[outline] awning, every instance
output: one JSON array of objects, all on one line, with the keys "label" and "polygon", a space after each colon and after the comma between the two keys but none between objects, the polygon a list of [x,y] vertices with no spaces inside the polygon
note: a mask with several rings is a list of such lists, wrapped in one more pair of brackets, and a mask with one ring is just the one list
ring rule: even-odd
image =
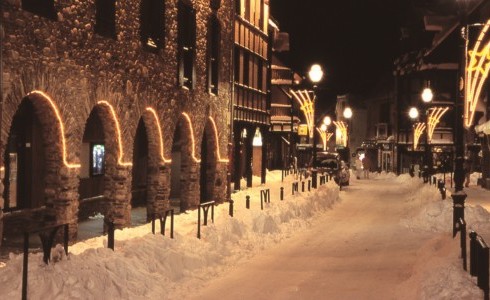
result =
[{"label": "awning", "polygon": [[490,121],[488,121],[484,123],[479,125],[476,125],[475,128],[476,133],[482,133],[490,135]]}]

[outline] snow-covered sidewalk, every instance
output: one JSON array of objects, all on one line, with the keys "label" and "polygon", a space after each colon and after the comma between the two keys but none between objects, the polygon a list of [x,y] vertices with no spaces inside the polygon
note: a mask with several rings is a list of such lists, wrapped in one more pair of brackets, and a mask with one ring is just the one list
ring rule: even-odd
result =
[{"label": "snow-covered sidewalk", "polygon": [[[185,297],[188,292],[197,288],[205,282],[228,269],[290,236],[294,232],[307,227],[318,212],[331,208],[338,199],[339,188],[333,183],[321,186],[318,190],[291,195],[291,175],[281,184],[280,172],[269,172],[268,179],[272,182],[266,186],[259,186],[236,193],[231,197],[235,200],[235,218],[228,217],[228,203],[215,207],[215,223],[201,228],[202,239],[197,239],[197,210],[175,217],[175,239],[151,234],[151,224],[115,231],[115,251],[106,248],[107,237],[99,237],[81,242],[69,247],[69,258],[63,257],[61,246],[56,249],[54,262],[47,266],[42,263],[42,254],[33,254],[29,256],[29,274],[28,299],[172,299]],[[22,255],[12,255],[6,265],[0,267],[0,283],[2,287],[1,297],[16,298],[21,296]],[[269,188],[271,193],[271,204],[266,204],[264,211],[260,210],[260,189]],[[279,201],[279,187],[284,185],[285,201]],[[248,194],[251,198],[251,210],[245,209],[245,198]]]}]

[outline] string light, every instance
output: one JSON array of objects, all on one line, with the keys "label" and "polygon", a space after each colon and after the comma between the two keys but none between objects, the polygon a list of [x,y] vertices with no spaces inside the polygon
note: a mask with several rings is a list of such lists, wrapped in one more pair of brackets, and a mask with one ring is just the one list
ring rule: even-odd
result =
[{"label": "string light", "polygon": [[220,162],[228,163],[229,161],[229,159],[225,159],[221,158],[220,149],[219,150],[218,134],[217,127],[215,122],[213,118],[210,115],[209,120],[210,120],[213,127],[215,137],[216,145],[218,160]]},{"label": "string light", "polygon": [[327,132],[325,127],[325,129],[324,130],[323,126],[327,126],[325,124],[321,126],[323,127],[322,128],[318,128],[318,126],[316,129],[322,139],[323,145],[323,151],[326,151],[327,147],[327,144],[330,139],[333,135],[333,133]]},{"label": "string light", "polygon": [[164,149],[163,136],[161,126],[156,112],[153,108],[149,107],[147,107],[146,110],[150,112],[153,116],[158,129],[159,138],[160,150],[160,154],[161,158],[164,163],[171,163],[172,160],[170,159],[166,159],[164,156]]},{"label": "string light", "polygon": [[413,149],[414,151],[417,149],[420,138],[426,127],[427,126],[423,123],[417,123],[413,126],[415,126],[414,135]]},{"label": "string light", "polygon": [[191,153],[192,158],[196,163],[200,163],[201,161],[200,159],[196,158],[195,153],[195,140],[192,123],[190,117],[187,113],[183,112],[182,114],[185,118],[187,120],[187,124],[189,128],[191,139],[191,148],[192,146]]},{"label": "string light", "polygon": [[442,116],[447,112],[449,108],[447,107],[435,107],[430,110],[427,122],[428,130],[428,137],[429,143],[432,139],[432,138],[435,128],[439,122]]},{"label": "string light", "polygon": [[345,122],[341,121],[333,121],[334,124],[341,133],[342,139],[342,144],[345,148],[347,145],[347,138],[348,136],[347,125]]},{"label": "string light", "polygon": [[60,112],[59,111],[56,105],[49,95],[45,94],[44,92],[35,90],[27,94],[27,96],[34,95],[40,95],[43,99],[47,100],[49,104],[54,112],[58,122],[60,132],[62,147],[62,154],[63,164],[68,168],[80,168],[81,164],[77,164],[69,163],[67,160],[67,151],[65,135],[64,130],[64,124],[61,118]]},{"label": "string light", "polygon": [[316,97],[314,94],[313,99],[312,99],[310,95],[310,91],[305,90],[301,90],[297,91],[291,90],[291,92],[294,97],[299,103],[300,104],[300,108],[303,112],[305,116],[310,138],[313,137],[314,117],[314,102]]},{"label": "string light", "polygon": [[465,79],[466,86],[465,88],[464,111],[464,123],[466,127],[470,127],[473,122],[476,106],[482,89],[490,70],[490,41],[484,47],[480,49],[487,32],[490,26],[490,20],[488,20],[481,30],[478,38],[472,50],[468,51],[469,60],[466,66]]},{"label": "string light", "polygon": [[118,160],[118,164],[122,166],[132,166],[132,162],[123,162],[124,153],[123,149],[121,133],[119,122],[112,106],[109,102],[108,102],[104,100],[98,102],[98,104],[108,107],[116,127],[117,136],[119,151]]}]

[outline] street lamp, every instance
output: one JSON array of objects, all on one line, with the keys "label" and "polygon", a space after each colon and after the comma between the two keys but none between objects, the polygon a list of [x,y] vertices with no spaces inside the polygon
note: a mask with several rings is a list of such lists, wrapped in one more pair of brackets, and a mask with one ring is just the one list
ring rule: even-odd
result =
[{"label": "street lamp", "polygon": [[[467,46],[467,37],[463,36],[459,44],[461,51],[461,55],[459,69],[459,79],[457,83],[458,97],[455,104],[454,145],[455,150],[454,173],[455,192],[451,195],[453,202],[453,237],[455,234],[457,220],[460,218],[464,219],[464,206],[467,195],[463,190],[464,174],[463,164],[464,158],[464,129],[463,106],[465,102],[465,94],[467,82],[466,70]],[[468,0],[456,0],[459,7],[459,22],[461,26],[461,33],[466,32],[467,20],[467,10]]]},{"label": "street lamp", "polygon": [[[308,75],[310,80],[313,84],[314,99],[316,99],[316,88],[318,83],[322,80],[323,76],[323,70],[319,64],[313,64],[310,68]],[[317,188],[317,173],[316,169],[317,151],[317,134],[314,132],[317,130],[313,130],[313,157],[312,184],[313,188]],[[316,124],[315,117],[315,108],[316,100],[313,104],[313,124]],[[315,127],[316,125],[312,126]]]},{"label": "street lamp", "polygon": [[[349,131],[349,127],[351,124],[351,122],[350,121],[353,115],[353,112],[351,108],[350,107],[346,107],[343,112],[343,117],[349,121],[347,122],[349,126],[346,129],[346,148],[348,148]],[[350,151],[348,152],[349,156],[350,156]]]}]

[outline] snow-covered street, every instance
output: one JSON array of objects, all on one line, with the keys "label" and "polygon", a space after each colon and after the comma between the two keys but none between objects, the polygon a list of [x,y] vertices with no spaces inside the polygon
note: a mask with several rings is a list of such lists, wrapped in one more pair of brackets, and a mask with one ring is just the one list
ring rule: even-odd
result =
[{"label": "snow-covered street", "polygon": [[[410,195],[414,193],[412,185],[405,185],[393,179],[357,180],[340,193],[341,203],[337,204],[333,210],[329,211],[316,220],[312,227],[299,232],[293,237],[267,251],[262,252],[250,261],[210,282],[209,286],[197,294],[196,299],[381,299],[420,299],[418,287],[408,288],[400,285],[416,274],[417,259],[425,245],[432,239],[440,243],[445,243],[446,251],[452,250],[451,239],[447,232],[414,231],[400,221],[410,217],[420,202],[410,201]],[[431,194],[433,188],[424,192]],[[452,226],[449,221],[448,228]]]},{"label": "snow-covered street", "polygon": [[[235,218],[228,217],[228,204],[217,206],[215,214],[215,223],[202,228],[202,239],[196,239],[197,211],[176,216],[175,239],[151,234],[151,224],[116,231],[115,251],[105,248],[108,239],[104,236],[84,241],[69,247],[70,255],[66,258],[59,247],[50,266],[43,265],[41,254],[30,254],[28,299],[279,299],[481,299],[483,295],[467,272],[463,271],[459,254],[459,238],[452,239],[452,200],[442,201],[438,190],[406,175],[397,177],[391,174],[373,174],[369,180],[351,180],[351,185],[339,192],[338,187],[331,182],[315,190],[291,195],[291,175],[282,184],[279,172],[269,172],[267,186],[257,186],[232,194],[235,201]],[[3,295],[10,298],[21,297],[22,255],[12,255],[9,261],[0,267],[0,286],[9,288]],[[474,228],[485,237],[490,235],[490,214],[479,205],[472,205],[470,200],[465,212],[469,229]],[[270,188],[272,202],[260,210],[260,189]],[[471,190],[475,202],[482,203],[488,191],[476,187]],[[285,189],[286,200],[279,202],[279,189],[282,185]],[[245,195],[251,196],[251,210],[245,208]]]}]

